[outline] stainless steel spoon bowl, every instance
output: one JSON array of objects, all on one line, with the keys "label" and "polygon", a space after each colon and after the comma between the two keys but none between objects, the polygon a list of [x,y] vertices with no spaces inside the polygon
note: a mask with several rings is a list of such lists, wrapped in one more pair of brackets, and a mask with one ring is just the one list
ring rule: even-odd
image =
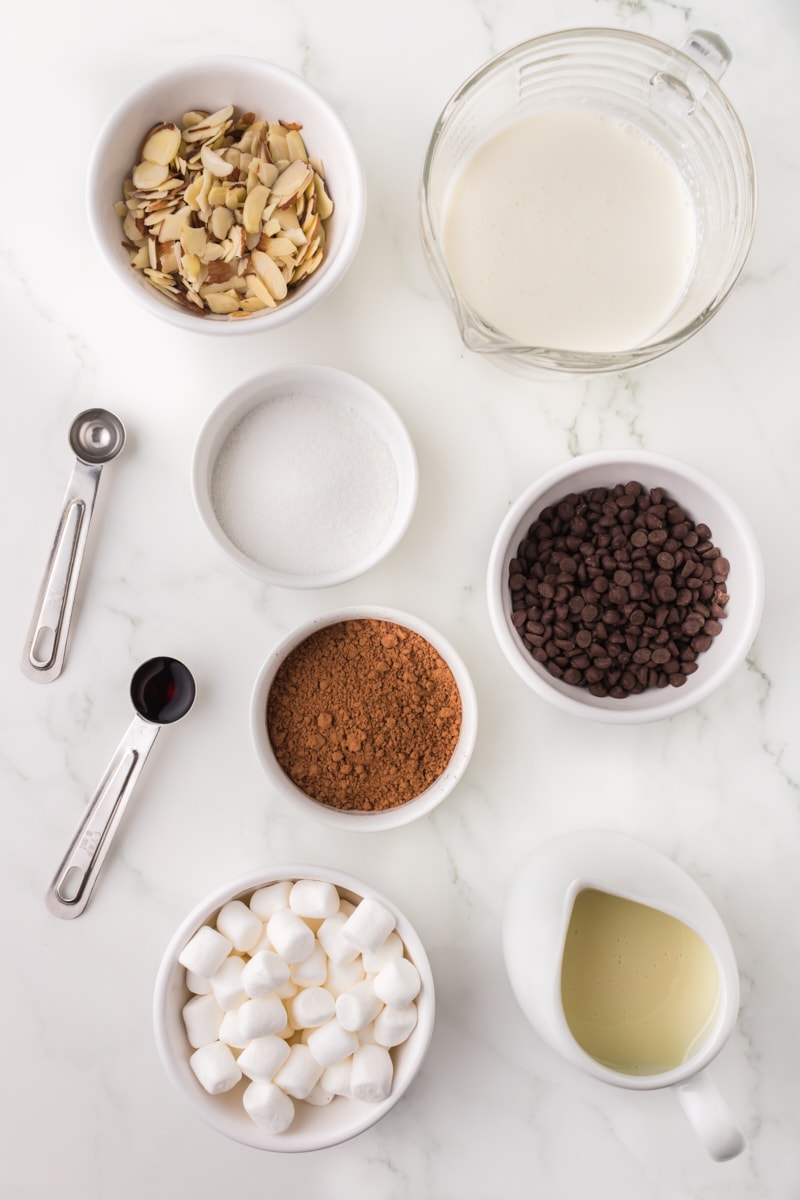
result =
[{"label": "stainless steel spoon bowl", "polygon": [[131,697],[136,713],[87,807],[77,830],[46,894],[47,908],[56,916],[68,919],[79,916],[86,907],[114,835],[149,752],[162,725],[174,723],[187,714],[195,700],[196,688],[194,678],[186,666],[175,658],[157,657],[146,661],[134,673],[131,684]]},{"label": "stainless steel spoon bowl", "polygon": [[39,591],[21,659],[21,667],[27,678],[37,682],[48,682],[58,677],[63,669],[80,570],[101,473],[103,465],[117,456],[125,444],[125,429],[120,419],[106,409],[94,408],[80,413],[73,422],[69,432],[69,442],[76,459],[62,507],[62,512]]}]

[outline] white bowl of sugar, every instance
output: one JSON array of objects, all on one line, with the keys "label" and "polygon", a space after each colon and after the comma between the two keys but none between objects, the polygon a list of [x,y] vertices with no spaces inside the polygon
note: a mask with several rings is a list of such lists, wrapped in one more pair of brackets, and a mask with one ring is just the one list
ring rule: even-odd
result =
[{"label": "white bowl of sugar", "polygon": [[413,516],[418,491],[418,468],[413,444],[402,421],[388,400],[366,382],[342,370],[317,364],[290,364],[277,367],[240,385],[217,406],[204,425],[195,450],[192,482],[196,507],[215,542],[238,566],[268,584],[295,589],[331,587],[355,578],[382,560],[399,543]]}]

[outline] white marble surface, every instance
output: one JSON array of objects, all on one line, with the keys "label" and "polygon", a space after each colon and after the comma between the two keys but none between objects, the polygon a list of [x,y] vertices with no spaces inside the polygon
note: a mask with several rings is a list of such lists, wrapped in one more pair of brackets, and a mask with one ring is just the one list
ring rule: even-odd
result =
[{"label": "white marble surface", "polygon": [[[796,1197],[800,1188],[800,1041],[797,1037],[800,651],[796,634],[800,421],[796,390],[800,94],[800,10],[789,0],[679,5],[655,0],[408,0],[391,6],[366,0],[110,5],[94,0],[47,1],[6,7],[1,79],[4,119],[0,236],[3,369],[2,803],[2,1087],[0,1194],[12,1200],[281,1195],[356,1200],[419,1197],[653,1200]],[[691,28],[717,28],[735,51],[724,86],[750,134],[759,175],[760,215],[754,246],[740,285],[710,326],[687,346],[636,373],[561,384],[526,384],[465,353],[425,266],[417,235],[416,196],[421,159],[435,117],[454,88],[488,56],[529,36],[581,23],[627,27],[679,43]],[[414,1087],[382,1124],[341,1148],[297,1158],[249,1151],[205,1130],[174,1093],[155,1055],[150,1014],[154,972],[173,927],[207,890],[260,865],[296,860],[339,866],[383,889],[404,908],[425,941],[437,980],[438,1016],[431,1052]],[[216,51],[263,55],[307,75],[342,112],[363,158],[370,196],[359,259],[335,295],[296,325],[221,345],[155,322],[121,293],[89,241],[82,186],[90,147],[107,112],[136,84],[171,64]],[[702,707],[662,724],[616,729],[577,721],[542,703],[513,676],[492,639],[483,591],[489,543],[508,504],[536,474],[584,450],[638,445],[677,455],[714,475],[748,513],[763,546],[768,588],[763,624],[746,665]],[[546,835],[587,826],[627,831],[669,854],[703,885],[728,926],[741,968],[742,1006],[737,1030],[711,1070],[750,1141],[742,1157],[720,1166],[704,1156],[670,1095],[611,1091],[558,1061],[526,1026],[502,970],[498,926],[510,873]],[[279,637],[304,616],[362,601],[407,609],[437,625],[459,648],[474,677],[482,716],[476,752],[463,784],[432,816],[409,828],[358,837],[292,817],[266,784],[248,737],[248,696],[259,666]],[[224,393],[262,368],[299,358],[332,364],[361,375],[388,395],[411,429],[422,469],[418,510],[405,540],[383,565],[335,591],[295,594],[264,588],[223,561],[193,511],[188,470],[201,421]],[[136,664],[159,652],[184,658],[198,677],[198,701],[189,718],[160,738],[86,915],[61,923],[46,912],[42,895],[85,802],[130,718],[129,681]],[[103,481],[66,673],[42,688],[23,679],[16,662],[72,459],[65,438],[72,416],[91,405],[109,405],[127,422],[130,443]]]}]

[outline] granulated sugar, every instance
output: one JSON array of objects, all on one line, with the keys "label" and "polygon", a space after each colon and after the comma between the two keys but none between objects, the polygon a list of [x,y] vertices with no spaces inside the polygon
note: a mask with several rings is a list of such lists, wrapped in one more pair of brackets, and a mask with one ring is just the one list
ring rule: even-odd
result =
[{"label": "granulated sugar", "polygon": [[374,428],[354,409],[323,397],[301,394],[288,394],[271,398],[253,408],[233,429],[224,442],[213,469],[211,492],[216,517],[229,539],[252,560],[278,571],[301,575],[322,574],[348,568],[370,553],[387,532],[397,503],[398,481],[393,456]]}]

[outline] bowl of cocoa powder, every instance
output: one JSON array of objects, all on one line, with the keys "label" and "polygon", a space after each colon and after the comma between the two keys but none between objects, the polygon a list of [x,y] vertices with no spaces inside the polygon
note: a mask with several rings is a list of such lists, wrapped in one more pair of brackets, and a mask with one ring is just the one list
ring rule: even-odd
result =
[{"label": "bowl of cocoa powder", "polygon": [[254,686],[251,703],[251,731],[256,751],[271,783],[296,809],[329,825],[361,831],[377,831],[406,824],[432,811],[457,785],[468,765],[477,734],[477,704],[472,680],[459,654],[441,634],[418,617],[389,608],[367,606],[338,609],[302,624],[276,646],[262,666]]},{"label": "bowl of cocoa powder", "polygon": [[752,527],[736,503],[707,475],[680,460],[646,451],[625,450],[584,454],[544,474],[521,494],[504,517],[492,546],[487,573],[487,594],[491,622],[501,651],[520,678],[539,696],[571,714],[608,723],[642,723],[670,717],[706,699],[743,663],[755,637],[763,608],[764,579],[762,559]]}]

